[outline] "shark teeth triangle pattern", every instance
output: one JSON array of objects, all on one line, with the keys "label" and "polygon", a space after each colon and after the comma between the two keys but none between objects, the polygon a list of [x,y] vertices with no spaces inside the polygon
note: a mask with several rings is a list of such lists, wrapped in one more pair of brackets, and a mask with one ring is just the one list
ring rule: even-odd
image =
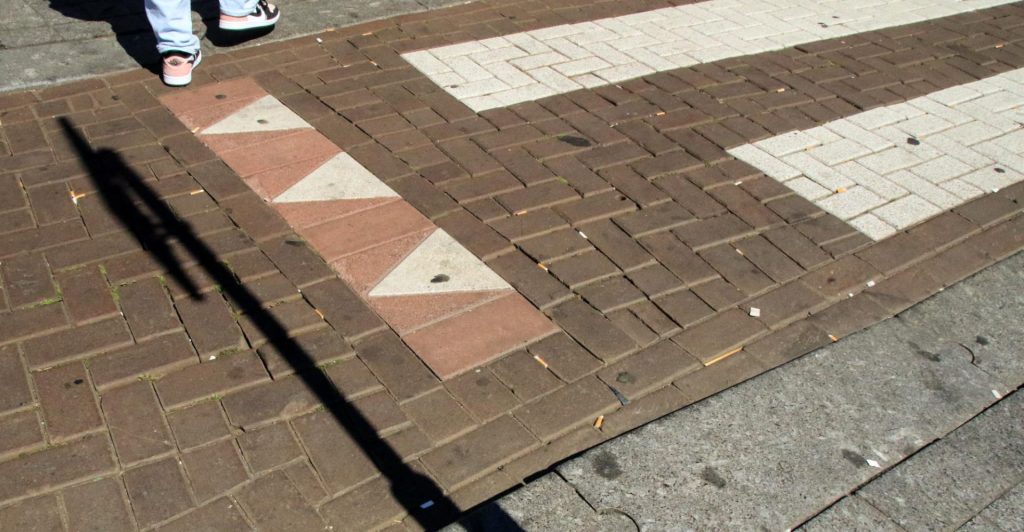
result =
[{"label": "shark teeth triangle pattern", "polygon": [[308,123],[272,96],[268,95],[257,100],[201,131],[203,135],[276,131],[295,129],[313,129]]},{"label": "shark teeth triangle pattern", "polygon": [[333,157],[274,199],[274,203],[288,203],[314,201],[345,200],[398,197],[394,191],[346,153],[339,153]]},{"label": "shark teeth triangle pattern", "polygon": [[513,289],[505,281],[443,230],[437,229],[414,250],[368,293],[369,297],[397,296],[477,291],[504,290]]}]

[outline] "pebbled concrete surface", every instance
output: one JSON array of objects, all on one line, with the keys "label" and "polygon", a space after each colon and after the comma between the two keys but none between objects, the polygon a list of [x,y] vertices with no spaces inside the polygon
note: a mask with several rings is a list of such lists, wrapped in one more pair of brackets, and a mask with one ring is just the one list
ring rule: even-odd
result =
[{"label": "pebbled concrete surface", "polygon": [[[787,529],[807,522],[807,529],[886,529],[959,526],[990,505],[991,516],[974,520],[985,524],[1013,513],[1014,487],[1020,482],[1023,396],[1015,394],[998,401],[1021,385],[1020,369],[1024,348],[1018,341],[1024,308],[1024,254],[1017,254],[892,319],[591,450],[563,464],[542,479],[564,483],[596,510],[623,512],[643,530],[686,529]],[[520,495],[533,484],[498,501],[529,530],[576,529],[558,520],[559,506]],[[855,497],[846,496],[866,485]]]},{"label": "pebbled concrete surface", "polygon": [[[0,79],[0,92],[13,91],[156,64],[155,41],[139,0],[4,0],[5,9],[0,14],[0,65],[4,66],[4,74]],[[237,46],[254,46],[387,17],[464,3],[459,0],[278,0],[284,17],[272,33]],[[193,5],[193,30],[201,37],[204,53],[215,54],[221,42],[205,21],[214,23],[218,14],[217,0],[194,0]]]}]

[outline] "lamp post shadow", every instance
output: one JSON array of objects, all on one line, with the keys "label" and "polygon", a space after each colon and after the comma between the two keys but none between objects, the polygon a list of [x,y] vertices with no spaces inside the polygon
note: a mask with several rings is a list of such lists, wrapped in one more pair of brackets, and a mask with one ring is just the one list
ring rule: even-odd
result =
[{"label": "lamp post shadow", "polygon": [[[432,479],[413,470],[378,434],[363,414],[348,402],[327,375],[316,368],[316,361],[294,339],[290,338],[285,327],[263,307],[253,293],[238,281],[228,267],[217,259],[215,253],[197,236],[188,223],[181,220],[116,152],[108,149],[93,150],[67,119],[62,117],[60,124],[84,165],[106,207],[143,247],[187,293],[188,297],[199,300],[204,297],[170,250],[172,242],[185,251],[221,289],[223,293],[239,311],[243,312],[293,368],[304,383],[336,421],[356,442],[389,484],[393,496],[421,527],[433,531],[448,524],[459,516],[459,509]],[[507,514],[489,512],[486,529],[515,531],[522,530]]]}]

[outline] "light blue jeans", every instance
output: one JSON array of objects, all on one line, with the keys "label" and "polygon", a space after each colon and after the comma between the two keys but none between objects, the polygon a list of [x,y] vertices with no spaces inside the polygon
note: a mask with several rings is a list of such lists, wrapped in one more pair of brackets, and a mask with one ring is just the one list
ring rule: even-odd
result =
[{"label": "light blue jeans", "polygon": [[[145,0],[145,9],[150,23],[156,36],[158,52],[162,54],[169,51],[177,51],[193,53],[199,49],[199,40],[192,32],[191,0]],[[232,16],[245,16],[251,13],[255,8],[257,0],[220,0],[220,12]]]}]

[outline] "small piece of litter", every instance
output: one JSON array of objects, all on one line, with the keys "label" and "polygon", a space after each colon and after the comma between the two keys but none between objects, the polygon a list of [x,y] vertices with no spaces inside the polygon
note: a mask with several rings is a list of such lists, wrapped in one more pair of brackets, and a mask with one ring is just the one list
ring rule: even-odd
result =
[{"label": "small piece of litter", "polygon": [[614,387],[610,387],[613,394],[623,407],[630,403],[629,399]]},{"label": "small piece of litter", "polygon": [[599,415],[596,419],[593,425],[595,429],[600,429],[603,425],[604,419],[604,415]]},{"label": "small piece of litter", "polygon": [[752,317],[758,317],[762,314],[761,313],[760,309],[756,307],[751,307],[749,310],[749,315]]},{"label": "small piece of litter", "polygon": [[993,389],[992,392],[993,396],[997,399],[1001,399],[1002,397],[1002,396],[998,391]]},{"label": "small piece of litter", "polygon": [[869,280],[866,284],[867,287],[874,287],[876,284],[877,283],[873,280]]},{"label": "small piece of litter", "polygon": [[324,41],[321,38],[317,37],[316,40],[317,43],[321,43]]},{"label": "small piece of litter", "polygon": [[843,193],[847,191],[848,190],[844,187],[839,187],[836,189],[836,193]]},{"label": "small piece of litter", "polygon": [[783,87],[776,90],[777,93],[781,93],[786,91],[786,88]]},{"label": "small piece of litter", "polygon": [[547,362],[543,360],[540,356],[534,354],[533,358],[538,362],[545,368],[548,368],[549,366]]},{"label": "small piece of litter", "polygon": [[216,360],[216,355],[210,355],[208,359],[209,360],[211,361]]},{"label": "small piece of litter", "polygon": [[372,32],[368,32],[361,34],[361,36],[367,36],[372,35]]},{"label": "small piece of litter", "polygon": [[197,127],[193,129],[192,128],[191,133],[195,134],[196,133],[202,128],[199,127]]},{"label": "small piece of litter", "polygon": [[655,113],[655,116],[662,116],[666,114],[664,111],[660,111],[660,112]]},{"label": "small piece of litter", "polygon": [[737,248],[735,250],[739,255],[744,256],[744,254],[742,250]]},{"label": "small piece of litter", "polygon": [[200,188],[192,191],[191,190],[189,194],[194,196],[202,193],[205,192],[204,189]]},{"label": "small piece of litter", "polygon": [[323,313],[318,309],[314,309],[315,313],[323,320],[325,320],[325,317]]},{"label": "small piece of litter", "polygon": [[867,464],[871,466],[872,467],[879,468],[880,466],[879,462],[876,461],[871,459],[866,459]]},{"label": "small piece of litter", "polygon": [[520,210],[513,213],[514,216],[521,216],[527,214],[528,210],[524,209],[522,210]]},{"label": "small piece of litter", "polygon": [[736,186],[738,186],[742,185],[742,181],[738,181],[734,182],[735,187]]},{"label": "small piece of litter", "polygon": [[578,230],[577,231],[582,238],[587,239],[588,239],[587,235],[583,232]]},{"label": "small piece of litter", "polygon": [[420,509],[427,509],[431,507],[435,504],[433,500],[428,500],[420,505]]},{"label": "small piece of litter", "polygon": [[854,297],[854,293],[850,292],[849,294],[848,292],[848,297],[850,298]]},{"label": "small piece of litter", "polygon": [[831,341],[834,342],[836,342],[840,339],[834,335],[830,334],[828,336]]},{"label": "small piece of litter", "polygon": [[541,269],[545,271],[548,271],[548,267],[542,263],[537,263],[537,266]]}]

